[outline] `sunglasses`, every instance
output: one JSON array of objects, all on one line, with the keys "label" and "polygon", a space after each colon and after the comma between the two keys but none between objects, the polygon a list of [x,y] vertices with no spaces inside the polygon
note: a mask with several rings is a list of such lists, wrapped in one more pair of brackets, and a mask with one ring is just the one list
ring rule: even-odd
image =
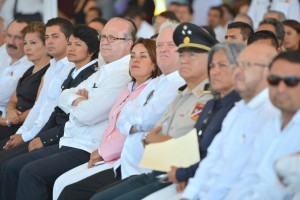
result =
[{"label": "sunglasses", "polygon": [[267,80],[269,84],[269,85],[274,86],[278,86],[281,81],[283,81],[284,82],[286,86],[291,87],[297,86],[299,84],[300,80],[300,78],[298,77],[291,76],[285,77],[284,78],[274,75],[269,75],[267,79]]}]

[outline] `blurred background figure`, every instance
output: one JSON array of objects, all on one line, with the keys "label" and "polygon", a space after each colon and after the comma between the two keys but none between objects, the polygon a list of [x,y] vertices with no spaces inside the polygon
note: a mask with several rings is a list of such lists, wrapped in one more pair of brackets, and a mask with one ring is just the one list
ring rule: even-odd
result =
[{"label": "blurred background figure", "polygon": [[282,22],[284,26],[285,34],[285,36],[283,44],[284,48],[289,51],[292,50],[300,50],[300,24],[298,21],[292,20],[286,20]]},{"label": "blurred background figure", "polygon": [[101,35],[101,33],[104,27],[107,22],[107,20],[100,18],[95,18],[87,25],[90,27],[95,29],[96,31],[97,29],[98,34]]},{"label": "blurred background figure", "polygon": [[156,35],[158,33],[160,25],[166,21],[168,20],[172,20],[178,22],[179,22],[179,20],[176,16],[174,12],[170,11],[167,11],[163,12],[158,15],[153,17],[152,24]]},{"label": "blurred background figure", "polygon": [[142,9],[136,6],[131,6],[130,8],[129,6],[123,14],[123,17],[132,21],[133,21],[137,28],[137,37],[149,38],[155,34],[154,30],[150,24],[144,20],[144,13]]},{"label": "blurred background figure", "polygon": [[97,7],[93,7],[89,8],[87,12],[85,14],[85,24],[89,24],[93,19],[97,18],[101,18],[102,16],[102,11]]},{"label": "blurred background figure", "polygon": [[274,1],[266,0],[252,0],[250,6],[248,13],[248,15],[252,18],[254,25],[254,29],[256,29],[261,21],[263,20],[265,13],[271,10],[274,11],[279,11],[283,13],[286,17],[288,19],[293,19],[299,21],[300,19],[300,8],[299,1],[297,0],[284,0],[286,1],[280,0],[272,0]]}]

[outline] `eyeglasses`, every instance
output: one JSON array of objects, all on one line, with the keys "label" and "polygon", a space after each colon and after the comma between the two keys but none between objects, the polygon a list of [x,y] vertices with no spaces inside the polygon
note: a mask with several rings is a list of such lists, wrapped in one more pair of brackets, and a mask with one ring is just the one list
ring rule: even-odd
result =
[{"label": "eyeglasses", "polygon": [[127,38],[118,38],[111,35],[99,35],[97,36],[99,41],[103,39],[107,39],[109,43],[112,43],[116,40],[127,40]]},{"label": "eyeglasses", "polygon": [[251,68],[249,67],[256,65],[254,66],[265,67],[269,66],[266,64],[252,62],[239,62],[233,67],[238,68],[236,67],[241,67],[242,69]]},{"label": "eyeglasses", "polygon": [[274,75],[269,75],[267,79],[267,80],[269,84],[269,85],[274,86],[278,86],[282,80],[284,82],[286,86],[290,87],[294,87],[298,85],[300,81],[300,78],[298,77],[291,76],[285,77],[281,77]]}]

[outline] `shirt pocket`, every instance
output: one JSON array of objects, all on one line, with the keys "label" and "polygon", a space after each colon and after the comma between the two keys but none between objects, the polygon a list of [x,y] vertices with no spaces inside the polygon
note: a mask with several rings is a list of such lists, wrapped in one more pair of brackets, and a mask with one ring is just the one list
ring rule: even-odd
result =
[{"label": "shirt pocket", "polygon": [[61,89],[62,82],[61,80],[56,78],[56,79],[51,82],[49,86],[48,95],[49,99],[55,100],[56,99],[57,99],[60,94],[62,90]]}]

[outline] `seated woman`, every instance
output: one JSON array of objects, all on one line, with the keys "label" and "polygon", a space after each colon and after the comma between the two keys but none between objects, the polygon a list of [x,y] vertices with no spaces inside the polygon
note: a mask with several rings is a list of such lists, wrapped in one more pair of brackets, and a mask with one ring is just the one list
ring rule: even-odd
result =
[{"label": "seated woman", "polygon": [[[96,60],[99,50],[99,41],[97,37],[97,31],[85,25],[78,25],[73,27],[70,37],[68,38],[67,51],[67,57],[69,61],[74,63],[76,67],[71,70],[68,76],[61,86],[62,90],[63,90],[78,86],[78,85],[89,77],[96,72],[98,66]],[[14,147],[7,149],[4,151],[0,151],[0,170],[4,162],[16,156],[38,149],[54,144],[58,143],[59,139],[63,136],[65,123],[69,120],[69,114],[66,113],[57,106],[56,106],[53,111],[47,122],[41,130],[33,140],[26,142]],[[0,142],[0,149],[5,145]]]},{"label": "seated woman", "polygon": [[[107,129],[106,129],[101,143],[98,149],[91,153],[89,162],[71,170],[60,176],[56,181],[53,190],[53,199],[57,199],[64,187],[68,185],[83,179],[105,169],[112,168],[114,163],[120,156],[126,137],[120,133],[116,126],[116,122],[120,112],[126,103],[131,100],[135,99],[138,95],[151,80],[161,74],[161,72],[156,63],[156,50],[155,42],[149,39],[140,38],[131,48],[130,73],[132,78],[132,82],[128,84],[128,88],[124,89],[114,106],[112,108],[109,114],[109,123]],[[105,164],[95,167],[99,161],[104,161]]]},{"label": "seated woman", "polygon": [[33,106],[38,96],[42,83],[42,79],[45,73],[49,66],[50,56],[47,54],[45,44],[45,25],[40,22],[33,22],[24,28],[22,32],[24,40],[24,50],[25,54],[28,58],[34,65],[27,70],[19,81],[15,92],[14,92],[6,106],[6,117],[0,117],[0,141],[8,138],[17,131],[22,124],[26,118],[30,110]]},{"label": "seated woman", "polygon": [[[238,94],[234,91],[233,85],[231,65],[236,63],[235,59],[239,53],[244,47],[244,45],[236,43],[222,43],[214,46],[209,53],[208,58],[208,72],[212,91],[215,93],[214,99],[207,102],[202,111],[195,125],[198,133],[199,149],[201,160],[206,157],[208,147],[214,138],[220,131],[223,120],[234,104],[241,99]],[[146,175],[133,176],[111,187],[107,187],[95,194],[91,199],[95,200],[102,199],[141,199],[149,194],[157,192],[145,198],[148,199],[171,199],[172,197],[177,195],[175,187],[177,183],[178,192],[179,191],[183,190],[189,178],[194,176],[195,172],[198,167],[199,163],[197,163],[187,168],[181,168],[173,166],[167,175],[167,181],[161,181],[156,178],[157,171],[154,171]],[[175,184],[168,186],[171,182]],[[176,197],[175,199],[180,199],[180,197]]]}]

